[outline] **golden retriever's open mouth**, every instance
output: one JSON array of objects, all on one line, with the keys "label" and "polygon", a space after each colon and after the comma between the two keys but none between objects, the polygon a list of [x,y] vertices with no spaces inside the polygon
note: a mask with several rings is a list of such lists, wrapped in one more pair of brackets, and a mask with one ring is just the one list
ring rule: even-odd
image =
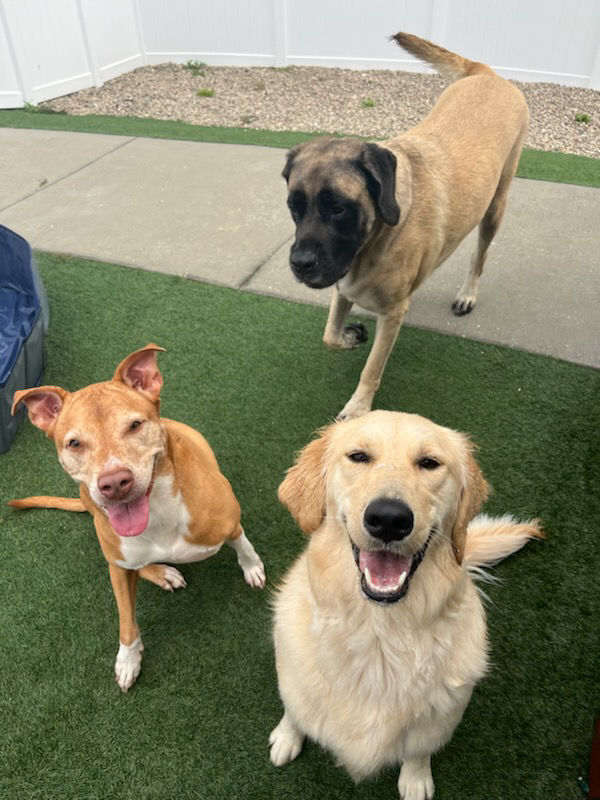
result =
[{"label": "golden retriever's open mouth", "polygon": [[422,548],[414,555],[402,555],[389,550],[361,550],[355,543],[351,542],[355,561],[361,574],[361,590],[367,598],[380,603],[395,603],[406,595],[412,577],[423,559],[431,538],[431,533]]}]

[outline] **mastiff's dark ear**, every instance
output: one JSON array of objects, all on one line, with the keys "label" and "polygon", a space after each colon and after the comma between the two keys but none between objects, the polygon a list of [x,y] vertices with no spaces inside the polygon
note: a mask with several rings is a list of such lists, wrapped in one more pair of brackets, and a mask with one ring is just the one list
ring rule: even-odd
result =
[{"label": "mastiff's dark ear", "polygon": [[358,161],[358,167],[366,177],[368,189],[377,210],[385,223],[389,225],[396,225],[400,218],[400,209],[395,197],[397,160],[395,155],[389,150],[372,143],[366,143],[362,149]]},{"label": "mastiff's dark ear", "polygon": [[287,183],[296,156],[301,146],[299,145],[288,151],[286,163],[282,172],[282,175]]}]

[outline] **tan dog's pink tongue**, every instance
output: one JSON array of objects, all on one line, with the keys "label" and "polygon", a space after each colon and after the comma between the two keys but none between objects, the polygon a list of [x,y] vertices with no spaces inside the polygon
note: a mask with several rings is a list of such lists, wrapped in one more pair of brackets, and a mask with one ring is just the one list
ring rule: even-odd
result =
[{"label": "tan dog's pink tongue", "polygon": [[107,508],[108,517],[113,528],[121,536],[128,537],[140,535],[146,528],[148,524],[149,512],[149,499],[147,495],[143,495],[132,503],[123,503],[119,505]]},{"label": "tan dog's pink tongue", "polygon": [[412,557],[408,556],[401,556],[388,551],[365,551],[360,551],[359,566],[362,572],[367,568],[374,582],[382,587],[396,583],[403,572],[409,572],[412,564]]}]

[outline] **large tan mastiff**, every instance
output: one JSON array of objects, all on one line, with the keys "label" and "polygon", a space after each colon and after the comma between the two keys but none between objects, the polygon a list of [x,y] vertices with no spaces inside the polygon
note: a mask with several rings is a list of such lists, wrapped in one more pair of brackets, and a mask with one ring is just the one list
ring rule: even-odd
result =
[{"label": "large tan mastiff", "polygon": [[353,139],[317,138],[290,151],[283,173],[289,188],[288,204],[297,229],[290,255],[291,270],[300,281],[315,289],[335,285],[323,342],[331,348],[353,348],[367,337],[363,325],[343,325],[354,302],[377,315],[376,336],[357,388],[338,418],[354,418],[369,411],[413,292],[454,250],[475,225],[479,225],[479,237],[471,268],[451,307],[458,316],[472,311],[487,251],[501,221],[506,205],[508,188],[516,170],[530,116],[522,93],[485,64],[473,62],[413,35],[399,32],[394,38],[402,47],[456,80],[444,91],[429,115],[414,128],[378,145]]}]

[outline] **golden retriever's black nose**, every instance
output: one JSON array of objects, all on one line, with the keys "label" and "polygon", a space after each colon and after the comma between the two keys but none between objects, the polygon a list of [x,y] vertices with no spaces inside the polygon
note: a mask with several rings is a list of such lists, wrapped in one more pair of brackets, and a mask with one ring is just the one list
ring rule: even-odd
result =
[{"label": "golden retriever's black nose", "polygon": [[412,511],[404,502],[395,499],[379,498],[368,504],[363,517],[365,529],[373,536],[385,542],[397,541],[406,537],[413,530],[414,518]]}]

